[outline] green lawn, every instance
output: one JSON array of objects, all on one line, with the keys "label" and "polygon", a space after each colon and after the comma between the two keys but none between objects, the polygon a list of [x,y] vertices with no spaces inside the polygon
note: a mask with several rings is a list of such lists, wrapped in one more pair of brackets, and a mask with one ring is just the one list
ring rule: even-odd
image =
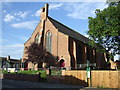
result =
[{"label": "green lawn", "polygon": [[36,74],[41,73],[40,77],[41,75],[41,78],[46,78],[47,74],[46,76],[46,71],[40,70],[42,71],[35,71],[31,70],[33,71],[27,70],[23,71],[18,71],[18,74]]},{"label": "green lawn", "polygon": [[[34,71],[35,70],[30,70],[18,71],[17,73],[13,72],[14,73],[8,73],[7,70],[3,70],[2,73],[5,74],[36,74],[40,73],[40,77],[46,79],[47,77],[46,71],[42,70]],[[61,75],[61,72],[59,71],[51,71],[51,75]]]},{"label": "green lawn", "polygon": [[3,75],[4,74],[8,74],[7,70],[2,70]]},{"label": "green lawn", "polygon": [[32,71],[34,70],[30,71],[31,70],[18,71],[17,73],[13,72],[14,73],[8,73],[7,70],[3,70],[2,73],[5,74],[36,74],[41,73],[40,77],[42,78],[46,78],[47,76],[46,71],[40,70],[42,71]]}]

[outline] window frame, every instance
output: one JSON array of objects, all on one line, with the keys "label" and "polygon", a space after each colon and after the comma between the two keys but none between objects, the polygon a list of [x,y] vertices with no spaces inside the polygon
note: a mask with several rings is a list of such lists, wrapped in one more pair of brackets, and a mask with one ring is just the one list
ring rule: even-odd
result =
[{"label": "window frame", "polygon": [[49,30],[46,32],[45,39],[45,46],[47,51],[52,52],[52,34]]}]

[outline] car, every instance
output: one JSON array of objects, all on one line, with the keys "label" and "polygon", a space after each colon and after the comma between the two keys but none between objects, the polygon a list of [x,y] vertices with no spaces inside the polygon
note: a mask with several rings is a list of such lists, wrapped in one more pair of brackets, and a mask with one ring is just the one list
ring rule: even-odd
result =
[{"label": "car", "polygon": [[16,73],[21,69],[19,68],[9,68],[8,67],[7,72],[10,73],[16,72]]}]

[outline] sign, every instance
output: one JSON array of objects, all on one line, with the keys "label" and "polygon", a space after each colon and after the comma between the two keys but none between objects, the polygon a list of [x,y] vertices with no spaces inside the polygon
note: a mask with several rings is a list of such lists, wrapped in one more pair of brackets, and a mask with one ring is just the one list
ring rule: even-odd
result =
[{"label": "sign", "polygon": [[86,64],[78,64],[77,67],[80,68],[86,67],[86,76],[87,78],[91,78],[91,71],[90,66],[94,66],[95,68],[96,64],[97,63],[89,63],[88,59]]},{"label": "sign", "polygon": [[90,78],[91,76],[90,71],[90,67],[87,67],[86,71],[87,71],[86,75],[87,73],[87,78]]},{"label": "sign", "polygon": [[90,63],[88,64],[78,64],[77,67],[79,68],[92,66],[96,66],[96,63]]},{"label": "sign", "polygon": [[91,79],[91,71],[90,66],[94,66],[95,68],[96,64],[97,63],[89,63],[89,61],[88,59],[86,64],[78,64],[77,67],[79,68],[86,67],[86,78],[89,86],[91,86],[91,82],[92,84]]}]

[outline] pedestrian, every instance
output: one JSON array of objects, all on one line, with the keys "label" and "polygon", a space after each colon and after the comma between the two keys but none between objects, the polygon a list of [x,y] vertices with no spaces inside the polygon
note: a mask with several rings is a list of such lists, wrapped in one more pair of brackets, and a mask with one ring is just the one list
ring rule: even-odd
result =
[{"label": "pedestrian", "polygon": [[61,59],[59,63],[60,65],[60,70],[64,70],[63,69],[65,66],[65,60],[63,59]]}]

